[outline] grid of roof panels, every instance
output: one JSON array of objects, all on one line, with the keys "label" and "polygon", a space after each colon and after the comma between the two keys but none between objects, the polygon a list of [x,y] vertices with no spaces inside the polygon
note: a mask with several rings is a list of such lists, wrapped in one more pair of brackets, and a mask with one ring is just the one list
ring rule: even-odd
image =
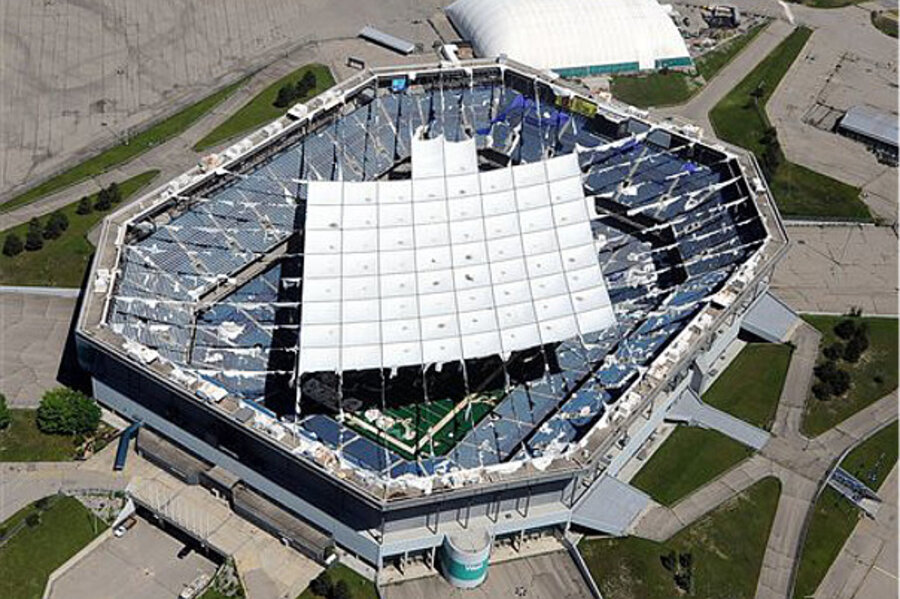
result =
[{"label": "grid of roof panels", "polygon": [[616,321],[599,265],[576,154],[570,154],[540,162],[482,172],[478,171],[475,140],[451,143],[442,138],[412,140],[412,179],[374,182],[311,182],[308,189],[300,360],[300,372],[339,371],[449,362],[495,355],[509,356],[514,352],[606,329]]}]

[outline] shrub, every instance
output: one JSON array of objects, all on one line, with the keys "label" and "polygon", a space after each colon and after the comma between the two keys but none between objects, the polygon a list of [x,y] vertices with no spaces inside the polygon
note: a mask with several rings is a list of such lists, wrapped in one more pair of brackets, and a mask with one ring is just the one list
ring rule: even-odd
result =
[{"label": "shrub", "polygon": [[861,335],[858,334],[850,340],[844,349],[842,357],[847,361],[853,363],[858,362],[862,355],[868,348],[868,339],[865,334]]},{"label": "shrub", "polygon": [[26,525],[33,528],[40,524],[41,520],[40,513],[34,512],[25,517],[25,521]]},{"label": "shrub", "polygon": [[0,430],[6,429],[9,425],[11,421],[11,414],[7,404],[6,396],[0,393]]},{"label": "shrub", "polygon": [[857,328],[855,323],[850,319],[843,319],[836,324],[833,329],[835,334],[842,339],[847,340],[851,339],[855,335]]},{"label": "shrub", "polygon": [[3,247],[3,254],[10,257],[15,256],[22,252],[24,248],[22,240],[14,233],[9,233],[5,239]]},{"label": "shrub", "polygon": [[89,196],[85,196],[80,199],[76,208],[76,213],[80,215],[85,215],[91,213],[93,209],[90,198]]},{"label": "shrub", "polygon": [[838,369],[835,373],[831,380],[828,381],[832,391],[835,396],[841,396],[849,390],[851,382],[851,377],[846,371]]},{"label": "shrub", "polygon": [[42,227],[39,219],[34,218],[29,221],[24,247],[27,251],[35,251],[40,250],[43,246]]},{"label": "shrub", "polygon": [[683,553],[679,555],[679,563],[681,567],[687,569],[691,569],[692,565],[692,553]]},{"label": "shrub", "polygon": [[39,428],[42,432],[52,434],[87,434],[95,432],[99,425],[100,417],[100,410],[95,401],[80,392],[63,387],[48,391],[44,394],[37,411],[36,421]]}]

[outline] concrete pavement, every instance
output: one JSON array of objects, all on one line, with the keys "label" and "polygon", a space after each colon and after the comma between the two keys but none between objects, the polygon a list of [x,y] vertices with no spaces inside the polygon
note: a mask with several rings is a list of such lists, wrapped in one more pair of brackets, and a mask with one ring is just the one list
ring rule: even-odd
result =
[{"label": "concrete pavement", "polygon": [[895,599],[898,595],[898,540],[897,536],[898,470],[896,465],[881,487],[880,494],[883,501],[874,519],[863,518],[857,525],[823,579],[815,594],[816,599]]},{"label": "concrete pavement", "polygon": [[28,293],[0,293],[0,392],[4,393],[12,407],[35,407],[46,390],[58,386],[57,376],[64,352],[77,297],[42,294]]},{"label": "concrete pavement", "polygon": [[818,330],[801,320],[791,337],[794,347],[777,408],[775,419],[772,426],[772,434],[778,436],[798,436],[805,407],[805,402],[812,384],[813,370],[817,356],[821,335]]}]

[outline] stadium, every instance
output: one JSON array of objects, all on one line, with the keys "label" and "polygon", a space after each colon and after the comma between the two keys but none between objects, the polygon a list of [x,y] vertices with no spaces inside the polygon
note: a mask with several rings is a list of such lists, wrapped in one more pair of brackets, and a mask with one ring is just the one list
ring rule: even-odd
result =
[{"label": "stadium", "polygon": [[701,142],[692,128],[651,121],[640,111],[589,96],[569,81],[502,58],[363,71],[110,216],[104,223],[76,328],[79,361],[92,375],[94,396],[105,406],[143,426],[138,446],[189,480],[215,479],[237,510],[263,522],[297,548],[323,561],[335,550],[363,560],[377,572],[414,561],[442,570],[457,586],[476,586],[485,576],[492,546],[535,534],[560,534],[573,527],[617,536],[647,504],[648,498],[615,477],[655,432],[678,399],[702,388],[719,356],[740,331],[777,338],[778,307],[767,291],[768,278],[786,243],[783,228],[751,156]]}]

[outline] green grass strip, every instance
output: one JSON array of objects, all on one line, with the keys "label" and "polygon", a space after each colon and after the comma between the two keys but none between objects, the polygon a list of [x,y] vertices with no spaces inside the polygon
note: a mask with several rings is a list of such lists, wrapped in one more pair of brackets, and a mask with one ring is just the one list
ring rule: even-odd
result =
[{"label": "green grass strip", "polygon": [[[69,218],[69,226],[58,239],[44,240],[43,248],[35,251],[24,251],[13,258],[0,253],[0,284],[7,285],[71,287],[80,287],[84,277],[84,273],[95,249],[86,238],[89,231],[111,212],[94,211],[86,215],[76,214],[77,201],[69,204],[59,210]],[[159,174],[159,170],[151,170],[126,180],[119,185],[124,200],[142,189]],[[24,241],[28,225],[24,223],[0,233],[0,245],[8,233],[15,233]],[[92,205],[96,198],[95,194],[90,196]],[[45,216],[41,222],[47,222]]]},{"label": "green grass strip", "polygon": [[743,34],[737,36],[725,42],[718,47],[702,55],[695,63],[698,71],[707,82],[711,79],[723,68],[727,65],[766,27],[768,23],[761,23],[756,25]]},{"label": "green grass strip", "polygon": [[749,423],[769,431],[773,422],[791,357],[791,348],[787,345],[763,343],[753,343],[745,346],[734,360],[702,397],[705,402]]},{"label": "green grass strip", "polygon": [[[349,599],[378,599],[379,596],[373,583],[346,566],[338,563],[330,567],[326,570],[332,581],[336,584],[340,581],[346,582],[349,592]],[[328,599],[314,593],[308,588],[301,593],[297,599]]]},{"label": "green grass strip", "polygon": [[[814,437],[826,431],[896,389],[898,385],[898,320],[894,318],[862,317],[861,321],[866,323],[870,346],[855,365],[841,360],[838,366],[849,373],[851,378],[851,387],[845,396],[822,401],[810,394],[807,400],[801,430],[807,436]],[[827,315],[803,315],[804,319],[822,333],[818,362],[826,360],[822,354],[825,348],[839,340],[833,330],[836,324],[848,317]]]},{"label": "green grass strip", "polygon": [[300,80],[307,71],[312,71],[316,77],[316,87],[303,98],[298,99],[295,103],[306,101],[334,85],[334,80],[329,69],[325,66],[320,64],[309,64],[285,76],[271,84],[258,94],[224,122],[195,144],[194,150],[201,151],[236,137],[282,116],[287,112],[287,108],[278,108],[273,104],[280,88],[287,83],[295,83]]},{"label": "green grass strip", "polygon": [[716,431],[686,426],[678,426],[644,465],[631,481],[632,485],[648,494],[655,500],[664,505],[672,505],[685,496],[704,485],[751,455],[753,451],[738,442]]},{"label": "green grass strip", "polygon": [[54,462],[69,461],[73,459],[76,449],[76,437],[65,435],[50,435],[42,433],[37,426],[35,418],[36,411],[29,409],[10,409],[11,422],[7,429],[0,431],[0,462]]},{"label": "green grass strip", "polygon": [[[817,500],[815,508],[803,546],[794,589],[794,599],[804,599],[813,595],[855,527],[861,516],[860,510],[834,489],[827,487]],[[842,461],[841,466],[877,491],[896,463],[898,454],[897,450],[898,426],[896,421],[859,445]]]},{"label": "green grass strip", "polygon": [[22,599],[40,599],[50,574],[78,552],[105,529],[106,525],[94,516],[77,500],[71,497],[60,497],[42,514],[40,523],[33,527],[27,527],[14,536],[0,551],[0,597]]},{"label": "green grass strip", "polygon": [[[752,151],[762,165],[765,161],[764,133],[772,127],[765,112],[765,106],[813,32],[806,27],[798,27],[721,100],[709,113],[710,120],[719,138]],[[790,217],[868,221],[872,219],[867,207],[859,198],[859,189],[790,162],[781,154],[781,161],[774,173],[768,175],[771,191],[782,213]]]},{"label": "green grass strip", "polygon": [[[707,599],[749,598],[754,596],[765,550],[780,494],[780,485],[776,478],[765,478],[663,543],[632,537],[583,541],[578,547],[604,597],[623,599],[671,599],[679,597],[695,597]],[[662,560],[671,550],[679,556],[690,554],[692,576],[690,592],[685,594],[676,587],[673,572],[664,567]],[[678,565],[678,572],[684,573],[686,569]]]},{"label": "green grass strip", "polygon": [[86,179],[103,173],[130,160],[152,148],[161,144],[183,132],[199,119],[224,100],[246,82],[245,78],[214,93],[154,125],[128,138],[128,144],[121,143],[59,174],[0,205],[0,212],[5,212],[29,203]]}]

